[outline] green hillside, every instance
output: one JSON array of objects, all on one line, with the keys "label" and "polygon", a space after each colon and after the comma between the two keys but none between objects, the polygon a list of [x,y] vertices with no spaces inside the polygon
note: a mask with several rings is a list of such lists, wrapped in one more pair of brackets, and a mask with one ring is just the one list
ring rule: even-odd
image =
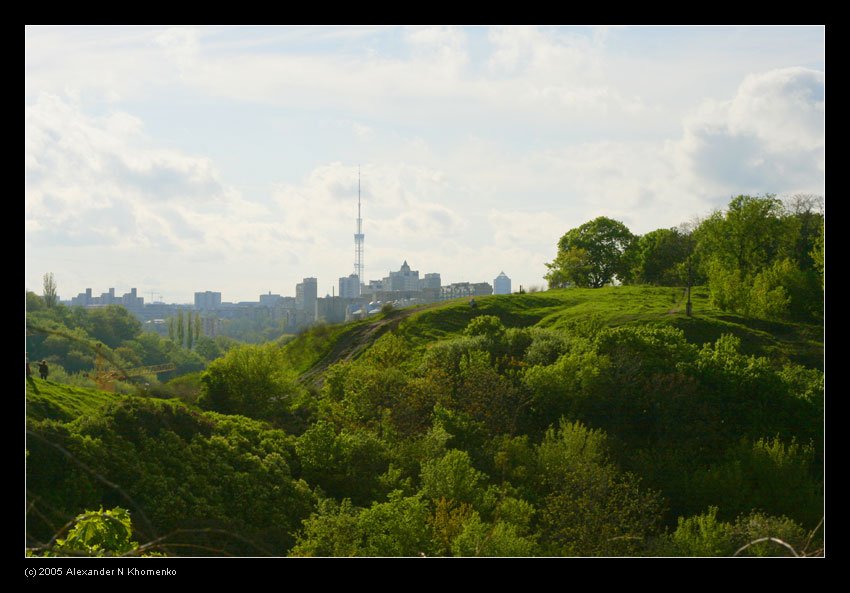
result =
[{"label": "green hillside", "polygon": [[[28,549],[50,551],[56,528],[84,511],[119,506],[132,515],[136,542],[160,541],[155,550],[166,555],[373,556],[724,556],[759,538],[777,537],[805,555],[822,550],[823,480],[822,326],[762,321],[716,310],[703,289],[693,290],[694,316],[684,315],[683,289],[632,286],[483,297],[473,309],[465,299],[397,310],[354,323],[313,327],[287,344],[241,345],[212,362],[203,374],[201,395],[193,404],[141,395],[118,395],[36,379],[27,382],[27,443]],[[748,551],[750,555],[783,555],[788,550],[765,545]]]},{"label": "green hillside", "polygon": [[[685,290],[681,288],[642,286],[619,286],[596,289],[561,289],[537,293],[490,296],[476,298],[477,307],[471,308],[465,299],[395,311],[392,317],[395,331],[413,349],[423,348],[435,341],[459,336],[472,318],[481,315],[496,315],[506,327],[535,327],[567,330],[576,323],[594,323],[601,327],[654,324],[681,328],[689,342],[699,345],[716,341],[722,334],[731,334],[740,339],[742,353],[768,357],[778,363],[789,361],[813,368],[823,369],[823,329],[819,325],[758,320],[719,310],[710,303],[707,288],[695,287],[692,291],[693,316],[685,315]],[[368,331],[386,324],[388,318],[380,318],[308,331],[285,346],[295,369],[302,374],[322,362],[322,371],[337,358],[352,358],[349,354],[355,345],[360,346],[354,357],[363,352],[382,332]]]},{"label": "green hillside", "polygon": [[119,396],[115,394],[88,388],[76,387],[35,378],[26,383],[26,393],[27,417],[34,420],[50,419],[65,422],[70,421],[80,416],[91,414],[111,402],[117,401]]}]

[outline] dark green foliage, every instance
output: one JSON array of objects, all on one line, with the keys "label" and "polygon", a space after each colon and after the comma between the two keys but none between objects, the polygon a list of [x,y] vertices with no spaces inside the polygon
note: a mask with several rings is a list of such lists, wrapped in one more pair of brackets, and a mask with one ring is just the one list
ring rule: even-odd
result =
[{"label": "dark green foliage", "polygon": [[33,434],[28,440],[28,495],[34,507],[42,511],[31,515],[31,536],[45,541],[50,537],[53,523],[42,523],[40,517],[75,515],[80,509],[119,504],[126,505],[138,519],[139,538],[150,539],[177,529],[212,528],[223,530],[214,537],[199,533],[182,537],[189,549],[175,548],[168,553],[207,554],[210,550],[195,546],[212,546],[213,551],[239,554],[284,553],[294,542],[293,533],[310,511],[314,500],[305,482],[293,479],[290,464],[294,461],[291,437],[249,419],[194,412],[179,403],[129,397],[69,424],[59,425],[48,421],[30,423]]},{"label": "dark green foliage", "polygon": [[670,286],[682,286],[687,284],[687,270],[686,261],[693,251],[693,241],[690,235],[685,234],[676,229],[658,229],[640,237],[635,241],[628,256],[630,267],[628,278],[629,282],[639,284],[648,284]]}]

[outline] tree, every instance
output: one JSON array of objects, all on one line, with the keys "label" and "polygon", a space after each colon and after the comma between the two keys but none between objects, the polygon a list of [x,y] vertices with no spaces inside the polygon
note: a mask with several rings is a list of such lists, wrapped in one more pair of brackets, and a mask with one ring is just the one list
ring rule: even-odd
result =
[{"label": "tree", "polygon": [[57,289],[53,273],[51,272],[45,274],[43,278],[43,299],[47,308],[53,308],[58,302],[58,298]]},{"label": "tree", "polygon": [[683,265],[693,249],[692,242],[689,235],[683,234],[675,229],[659,229],[642,236],[634,243],[629,280],[634,283],[661,285],[681,285],[684,279],[680,275]]},{"label": "tree", "polygon": [[141,322],[122,305],[108,305],[106,306],[89,310],[86,327],[91,335],[96,339],[112,348],[120,346],[122,342],[136,338],[141,333],[142,327]]},{"label": "tree", "polygon": [[198,339],[202,336],[202,327],[200,314],[197,312],[195,312],[194,317],[194,336],[196,344]]},{"label": "tree", "polygon": [[554,261],[546,264],[550,271],[546,276],[551,288],[572,285],[582,287],[598,288],[610,283],[615,278],[623,279],[627,274],[623,254],[636,238],[623,223],[606,217],[599,217],[569,231],[558,242],[558,253]]},{"label": "tree", "polygon": [[287,368],[282,349],[273,343],[259,346],[247,345],[230,350],[225,356],[212,362],[202,377],[202,392],[199,403],[202,407],[226,414],[239,414],[266,420],[279,420],[285,417],[294,406],[303,390],[296,380],[296,374]]},{"label": "tree", "polygon": [[187,312],[186,319],[186,348],[190,350],[192,349],[194,341],[194,335],[193,326],[192,311]]},{"label": "tree", "polygon": [[182,309],[178,309],[177,319],[176,326],[176,333],[178,345],[182,347],[184,344],[184,317]]}]

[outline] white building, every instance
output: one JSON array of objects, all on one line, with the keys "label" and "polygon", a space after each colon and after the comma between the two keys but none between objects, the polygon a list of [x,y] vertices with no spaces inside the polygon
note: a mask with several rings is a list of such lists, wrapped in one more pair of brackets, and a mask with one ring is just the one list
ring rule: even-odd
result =
[{"label": "white building", "polygon": [[493,286],[494,290],[494,294],[498,295],[503,294],[511,294],[511,279],[505,275],[503,271],[494,279]]}]

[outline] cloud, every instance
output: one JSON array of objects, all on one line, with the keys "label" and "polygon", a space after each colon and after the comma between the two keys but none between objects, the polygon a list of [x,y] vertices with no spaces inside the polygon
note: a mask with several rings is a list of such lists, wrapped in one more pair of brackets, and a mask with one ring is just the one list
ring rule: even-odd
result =
[{"label": "cloud", "polygon": [[824,193],[825,126],[824,72],[794,67],[750,75],[744,80],[731,100],[720,102],[705,102],[695,114],[686,121],[684,135],[678,146],[684,158],[684,163],[696,177],[718,191],[745,192],[787,192],[805,191]]},{"label": "cloud", "polygon": [[98,117],[84,115],[77,106],[55,95],[41,94],[34,104],[25,106],[25,216],[29,242],[42,242],[124,246],[158,246],[163,249],[187,242],[193,242],[207,235],[189,222],[194,215],[184,211],[188,204],[193,209],[213,208],[215,204],[233,201],[235,195],[221,183],[218,173],[208,159],[153,147],[143,133],[143,124],[139,118],[120,112]]}]

